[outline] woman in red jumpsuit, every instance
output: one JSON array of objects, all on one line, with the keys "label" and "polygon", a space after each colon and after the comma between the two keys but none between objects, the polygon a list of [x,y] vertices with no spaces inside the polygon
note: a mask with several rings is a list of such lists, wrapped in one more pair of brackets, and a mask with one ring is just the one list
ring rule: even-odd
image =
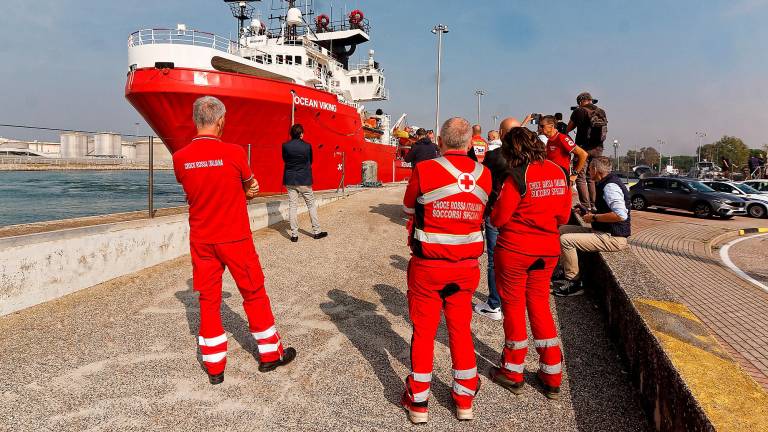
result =
[{"label": "woman in red jumpsuit", "polygon": [[501,364],[491,369],[492,380],[518,395],[523,389],[523,376],[528,343],[525,318],[527,309],[535,344],[540,360],[538,376],[549,399],[558,399],[562,375],[562,354],[549,302],[549,281],[560,254],[559,232],[558,227],[569,220],[571,207],[571,193],[563,170],[547,159],[545,146],[531,130],[520,127],[512,129],[504,138],[501,151],[509,164],[509,173],[491,215],[491,223],[500,229],[494,256],[497,285],[502,302],[505,338]]}]

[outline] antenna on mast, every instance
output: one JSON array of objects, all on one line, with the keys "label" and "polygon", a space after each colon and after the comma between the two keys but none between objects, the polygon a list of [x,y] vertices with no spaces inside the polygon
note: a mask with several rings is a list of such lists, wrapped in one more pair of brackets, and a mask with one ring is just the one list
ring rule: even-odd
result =
[{"label": "antenna on mast", "polygon": [[255,1],[262,1],[260,0],[251,0],[247,1],[233,0],[225,0],[223,1],[229,5],[233,15],[238,21],[238,40],[243,35],[245,27],[245,22],[253,17],[255,8],[249,4]]}]

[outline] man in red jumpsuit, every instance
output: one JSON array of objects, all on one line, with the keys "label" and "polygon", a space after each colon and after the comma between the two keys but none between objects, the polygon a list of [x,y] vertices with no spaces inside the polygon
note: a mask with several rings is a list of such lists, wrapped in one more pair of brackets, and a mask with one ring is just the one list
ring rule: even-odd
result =
[{"label": "man in red jumpsuit", "polygon": [[569,185],[576,181],[577,174],[571,175],[571,153],[575,156],[576,160],[573,172],[577,173],[581,171],[586,163],[588,156],[587,152],[577,146],[567,134],[560,133],[557,129],[557,122],[555,116],[548,115],[542,117],[539,123],[542,132],[547,138],[546,146],[547,158],[562,168],[569,180]]},{"label": "man in red jumpsuit", "polygon": [[412,372],[406,379],[406,388],[402,401],[412,423],[425,423],[429,417],[427,405],[433,368],[434,339],[444,310],[448,328],[454,380],[452,394],[456,407],[456,416],[461,420],[473,419],[472,402],[480,386],[470,325],[472,314],[472,296],[479,283],[479,257],[483,254],[484,240],[482,232],[483,214],[492,185],[491,175],[487,168],[471,159],[467,154],[472,135],[469,123],[460,117],[447,120],[440,132],[439,141],[442,157],[422,162],[415,167],[404,197],[404,212],[413,216],[409,228],[409,239],[412,255],[408,268],[408,290],[409,312],[413,327],[411,355]]},{"label": "man in red jumpsuit", "polygon": [[488,150],[488,144],[482,137],[482,127],[477,124],[472,127],[472,132],[471,145],[469,151],[470,155],[474,155],[476,159],[479,163],[483,163],[486,154]]},{"label": "man in red jumpsuit", "polygon": [[222,102],[213,97],[206,96],[198,99],[193,105],[193,117],[198,133],[191,143],[173,154],[174,171],[177,179],[183,186],[189,205],[190,245],[193,270],[193,288],[199,292],[200,324],[198,341],[202,358],[211,384],[223,383],[227,349],[227,337],[222,325],[220,311],[222,296],[222,275],[225,267],[229,269],[244,300],[243,307],[248,318],[250,330],[257,343],[260,357],[259,371],[267,372],[291,362],[296,356],[295,348],[284,348],[276,328],[269,300],[264,285],[264,275],[253,243],[246,203],[246,199],[253,199],[258,191],[258,184],[251,171],[245,151],[239,146],[220,141],[224,126],[225,107]]}]

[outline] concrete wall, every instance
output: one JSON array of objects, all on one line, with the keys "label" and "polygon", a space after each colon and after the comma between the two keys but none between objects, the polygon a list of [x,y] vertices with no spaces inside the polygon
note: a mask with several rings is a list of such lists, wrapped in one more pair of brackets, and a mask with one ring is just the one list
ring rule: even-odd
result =
[{"label": "concrete wall", "polygon": [[[186,214],[70,229],[0,239],[0,316],[60,297],[123,275],[129,274],[189,253],[189,231]],[[259,229],[287,219],[288,203],[284,199],[250,205],[249,212],[252,230]],[[316,195],[318,207],[344,197],[335,194]],[[305,212],[307,207],[299,206],[299,212]]]}]

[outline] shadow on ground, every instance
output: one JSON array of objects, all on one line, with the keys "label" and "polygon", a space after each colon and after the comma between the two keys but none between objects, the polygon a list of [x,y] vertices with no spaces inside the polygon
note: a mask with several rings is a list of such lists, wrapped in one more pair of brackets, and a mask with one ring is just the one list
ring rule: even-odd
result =
[{"label": "shadow on ground", "polygon": [[391,222],[404,226],[406,225],[406,219],[404,214],[402,205],[380,203],[376,206],[370,206],[370,213],[380,214],[389,218]]},{"label": "shadow on ground", "polygon": [[555,306],[559,319],[561,340],[564,353],[564,364],[568,377],[573,409],[580,430],[593,431],[619,430],[624,431],[648,431],[650,427],[642,413],[635,390],[629,385],[629,378],[616,348],[611,344],[600,312],[595,304],[586,296],[560,298],[554,297]]}]

